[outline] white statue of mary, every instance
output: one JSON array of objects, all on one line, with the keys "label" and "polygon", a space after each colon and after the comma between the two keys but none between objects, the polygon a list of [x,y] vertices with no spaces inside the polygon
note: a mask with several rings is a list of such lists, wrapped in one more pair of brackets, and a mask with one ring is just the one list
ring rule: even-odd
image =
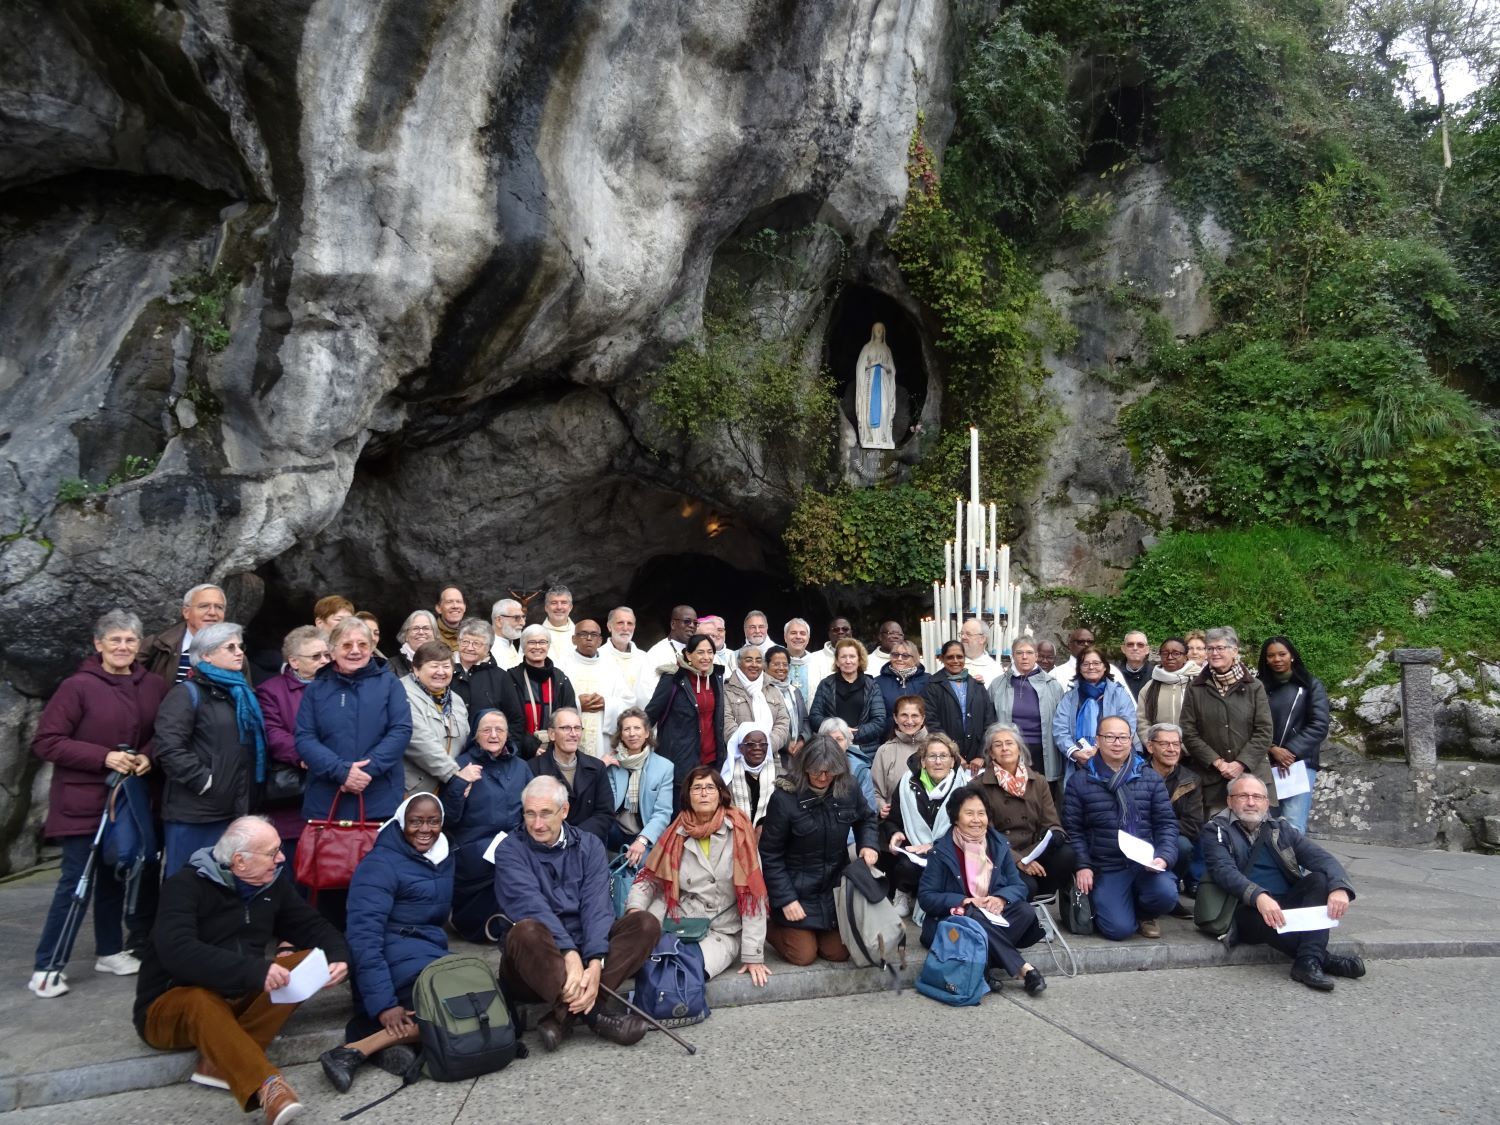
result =
[{"label": "white statue of mary", "polygon": [[885,326],[877,321],[873,326],[870,340],[862,349],[857,360],[855,407],[860,446],[873,449],[894,449],[893,432],[895,408],[895,366],[892,353],[885,341]]}]

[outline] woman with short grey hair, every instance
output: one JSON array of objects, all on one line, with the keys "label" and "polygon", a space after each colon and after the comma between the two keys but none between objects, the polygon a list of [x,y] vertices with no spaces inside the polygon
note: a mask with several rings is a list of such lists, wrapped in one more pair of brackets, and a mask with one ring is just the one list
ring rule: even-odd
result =
[{"label": "woman with short grey hair", "polygon": [[397,649],[388,659],[387,663],[393,674],[399,678],[412,672],[412,662],[415,652],[422,644],[439,639],[436,615],[427,610],[416,610],[408,615],[397,633]]},{"label": "woman with short grey hair", "polygon": [[1203,780],[1204,813],[1209,817],[1226,808],[1228,783],[1249,772],[1256,775],[1269,786],[1268,752],[1272,742],[1272,722],[1266,688],[1240,658],[1240,642],[1235,629],[1225,626],[1206,631],[1207,666],[1188,684],[1178,722],[1182,729],[1182,742]]},{"label": "woman with short grey hair", "polygon": [[478,716],[487,710],[499,710],[504,714],[510,730],[520,730],[523,724],[520,698],[509,672],[497,665],[492,652],[494,629],[481,618],[466,618],[459,625],[457,631],[457,648],[453,655],[453,689],[466,706],[470,735],[477,729]]},{"label": "woman with short grey hair", "polygon": [[166,780],[161,809],[164,831],[163,877],[169,877],[191,860],[195,852],[212,846],[232,821],[259,806],[260,791],[267,778],[268,754],[263,714],[256,695],[244,673],[245,657],[242,626],[225,622],[207,625],[195,635],[188,651],[193,677],[171,688],[163,702],[156,721],[156,756]]}]

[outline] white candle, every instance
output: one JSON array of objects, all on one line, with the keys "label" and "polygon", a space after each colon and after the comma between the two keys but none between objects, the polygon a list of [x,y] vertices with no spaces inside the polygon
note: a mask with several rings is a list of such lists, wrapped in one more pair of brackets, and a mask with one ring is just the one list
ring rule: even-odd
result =
[{"label": "white candle", "polygon": [[962,530],[962,519],[963,503],[961,497],[955,496],[955,533],[953,541],[956,547],[959,548],[959,553],[954,556],[956,560],[961,558]]},{"label": "white candle", "polygon": [[970,488],[971,502],[977,505],[979,501],[979,432],[977,427],[970,427]]},{"label": "white candle", "polygon": [[932,586],[934,612],[935,616],[940,610],[940,583],[933,581]]},{"label": "white candle", "polygon": [[1010,549],[1007,543],[1000,546],[1000,560],[999,564],[1000,574],[999,578],[1002,591],[1008,591],[1010,586]]},{"label": "white candle", "polygon": [[992,501],[989,506],[989,538],[988,542],[989,558],[989,569],[995,569],[996,556],[997,525],[997,517],[996,506]]},{"label": "white candle", "polygon": [[953,543],[950,541],[944,545],[944,563],[945,569],[943,583],[947,584],[952,582],[952,565]]}]

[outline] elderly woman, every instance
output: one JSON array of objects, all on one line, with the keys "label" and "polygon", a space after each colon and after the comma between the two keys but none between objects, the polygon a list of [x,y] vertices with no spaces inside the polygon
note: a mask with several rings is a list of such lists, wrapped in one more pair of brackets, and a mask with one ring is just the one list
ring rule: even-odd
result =
[{"label": "elderly woman", "polygon": [[767,939],[786,962],[806,966],[819,956],[830,961],[846,961],[850,955],[839,935],[832,894],[849,859],[848,840],[852,830],[859,859],[874,868],[878,861],[878,834],[874,815],[851,776],[848,755],[830,739],[822,736],[812,739],[792,761],[788,775],[776,781],[762,830],[760,851],[771,902],[775,910],[767,925]]},{"label": "elderly woman", "polygon": [[532,758],[547,745],[553,712],[559,708],[578,709],[577,697],[570,680],[554,663],[549,656],[551,636],[544,625],[532,625],[521,631],[522,662],[509,671],[521,707],[522,723],[513,733],[517,738],[522,758]]},{"label": "elderly woman", "polygon": [[734,804],[758,830],[764,819],[777,775],[774,760],[769,752],[770,734],[764,724],[745,722],[735,729],[728,740],[726,760],[720,776],[730,791]]},{"label": "elderly woman", "polygon": [[867,805],[878,815],[878,798],[874,788],[870,768],[861,760],[850,752],[854,744],[854,732],[845,721],[837,717],[830,717],[817,728],[816,735],[831,738],[838,747],[845,752],[851,773]]},{"label": "elderly woman", "polygon": [[443,807],[435,796],[421,792],[406,799],[380,831],[373,847],[356,869],[349,892],[346,936],[352,954],[351,977],[355,1014],[346,1027],[346,1043],[319,1056],[325,1075],[341,1094],[349,1089],[357,1068],[376,1055],[376,1064],[394,1074],[404,1074],[417,1059],[410,1045],[420,1041],[413,1010],[413,988],[423,968],[449,952],[445,924],[453,902],[455,866],[443,831]]},{"label": "elderly woman", "polygon": [[[300,626],[289,632],[284,639],[282,653],[285,666],[279,674],[261,683],[256,689],[265,723],[266,738],[274,769],[295,770],[305,783],[305,770],[295,744],[296,718],[306,686],[331,658],[327,633],[314,626]],[[301,814],[302,792],[276,803],[268,800],[262,810],[274,824],[282,840],[282,850],[288,862],[292,862],[297,841],[306,822]]]},{"label": "elderly woman", "polygon": [[817,728],[829,717],[841,718],[853,730],[854,742],[848,752],[868,767],[882,739],[886,718],[884,699],[874,679],[865,672],[869,658],[862,643],[851,637],[843,637],[833,646],[834,670],[817,685],[809,712],[809,721]]},{"label": "elderly woman", "polygon": [[926,725],[926,702],[920,695],[905,695],[893,701],[894,727],[891,739],[880,746],[870,770],[873,787],[877,802],[876,813],[882,820],[890,816],[895,795],[908,774],[911,761],[926,744],[929,734]]},{"label": "elderly woman", "polygon": [[453,689],[466,705],[471,730],[482,712],[493,709],[503,711],[510,729],[519,730],[523,723],[522,709],[515,682],[506,670],[499,667],[492,654],[494,635],[492,627],[480,618],[466,618],[458,625],[457,648],[453,654]]},{"label": "elderly woman", "polygon": [[724,711],[723,723],[726,742],[733,731],[745,723],[755,723],[765,727],[770,732],[771,748],[776,753],[784,752],[789,742],[790,720],[782,693],[773,687],[765,671],[764,657],[757,645],[747,644],[737,652],[737,668],[725,676],[723,685]]},{"label": "elderly woman", "polygon": [[647,910],[663,923],[684,918],[708,918],[709,930],[700,943],[707,978],[719,975],[739,958],[741,973],[748,973],[755,986],[765,986],[771,972],[764,963],[768,899],[755,833],[746,815],[734,805],[728,788],[711,767],[698,766],[688,773],[680,799],[684,810],[667,827],[628,896],[626,911]]},{"label": "elderly woman", "polygon": [[1063,747],[1058,746],[1053,735],[1053,719],[1064,689],[1060,683],[1041,669],[1038,660],[1036,643],[1024,636],[1014,641],[1011,648],[1012,662],[1009,671],[994,676],[990,683],[990,695],[995,708],[995,721],[1014,725],[1020,732],[1029,767],[1034,772],[1044,776],[1049,783],[1060,783],[1064,773]]},{"label": "elderly woman", "polygon": [[1204,780],[1205,815],[1211,816],[1227,807],[1227,783],[1249,771],[1269,785],[1268,752],[1273,740],[1272,721],[1266,689],[1239,658],[1240,644],[1236,631],[1228,626],[1208,630],[1206,637],[1208,666],[1189,683],[1179,721],[1184,746]]},{"label": "elderly woman", "polygon": [[983,733],[995,720],[994,705],[988,690],[967,672],[964,646],[959,640],[949,640],[940,649],[941,671],[934,675],[924,690],[927,707],[927,726],[929,731],[947,733],[958,746],[964,762],[973,772],[983,768]]},{"label": "elderly woman", "polygon": [[1184,635],[1187,649],[1187,663],[1184,669],[1190,676],[1195,676],[1207,666],[1207,645],[1206,634],[1200,630],[1191,630]]},{"label": "elderly woman", "polygon": [[1064,782],[1096,753],[1098,725],[1104,717],[1121,717],[1127,722],[1133,746],[1137,741],[1135,702],[1128,688],[1113,680],[1109,662],[1100,648],[1089,645],[1077,655],[1077,679],[1059,700],[1053,719],[1053,741],[1065,754]]},{"label": "elderly woman", "polygon": [[673,814],[675,772],[671,761],[654,752],[655,742],[646,711],[632,706],[621,713],[615,733],[611,737],[611,755],[606,761],[613,798],[615,824],[606,843],[611,849],[625,848],[628,865],[636,869],[666,828]]},{"label": "elderly woman", "polygon": [[498,832],[510,833],[522,830],[521,793],[533,776],[527,764],[518,757],[505,714],[496,710],[486,710],[475,719],[473,740],[457,759],[458,770],[441,790],[445,830],[451,839],[454,859],[453,928],[467,940],[482,944],[490,941],[484,925],[497,911],[494,887],[494,865],[484,855]]},{"label": "elderly woman", "polygon": [[787,711],[789,723],[788,745],[779,754],[783,767],[790,756],[799,752],[810,735],[808,710],[809,700],[791,676],[791,655],[783,646],[775,645],[765,652],[766,672],[771,684],[781,696]]},{"label": "elderly woman", "polygon": [[923,736],[919,753],[911,755],[904,775],[895,793],[888,817],[880,822],[881,866],[891,876],[894,890],[892,902],[903,917],[913,913],[913,905],[923,866],[912,859],[913,855],[926,857],[937,839],[950,830],[950,824],[946,806],[951,792],[968,784],[970,776],[960,763],[958,747],[949,736],[939,733]]},{"label": "elderly woman", "polygon": [[[983,797],[991,825],[1007,839],[1029,899],[1070,886],[1077,864],[1076,855],[1061,824],[1047,781],[1027,764],[1020,728],[1008,723],[996,723],[987,731],[988,767],[975,779],[974,787]],[[1038,850],[1044,839],[1047,846]]]},{"label": "elderly woman", "polygon": [[1172,869],[1187,893],[1195,896],[1197,884],[1204,868],[1200,838],[1205,818],[1201,779],[1196,771],[1182,762],[1183,748],[1181,727],[1170,723],[1157,723],[1148,728],[1146,734],[1146,749],[1148,761],[1163,781],[1177,821],[1179,832],[1178,857]]},{"label": "elderly woman", "polygon": [[[431,611],[419,610],[410,613],[396,634],[398,649],[389,659],[390,670],[398,677],[409,674],[412,667],[411,663],[417,649],[426,643],[438,639],[437,618]],[[372,631],[372,646],[374,642],[374,635]]]},{"label": "elderly woman", "polygon": [[164,833],[163,878],[173,875],[201,848],[211,847],[232,821],[255,808],[269,768],[263,716],[258,699],[243,672],[245,657],[242,626],[222,621],[197,632],[188,650],[194,677],[168,691],[156,716],[156,762],[166,779],[161,809]]},{"label": "elderly woman", "polygon": [[918,888],[918,901],[925,915],[920,941],[930,948],[938,926],[947,915],[963,915],[979,922],[988,939],[988,966],[984,978],[997,991],[1006,977],[1020,980],[1027,994],[1037,995],[1046,989],[1045,978],[1019,951],[1041,939],[1043,933],[1005,839],[989,823],[984,799],[970,786],[952,792],[946,807],[951,828],[934,842]]},{"label": "elderly woman", "polygon": [[1176,723],[1180,715],[1187,686],[1193,675],[1187,670],[1187,641],[1178,637],[1169,637],[1161,642],[1159,649],[1159,663],[1152,671],[1151,680],[1143,689],[1138,700],[1138,723],[1146,726],[1162,723]]},{"label": "elderly woman", "polygon": [[[897,701],[904,697],[921,696],[931,678],[918,659],[917,647],[901,635],[897,626],[897,632],[889,637],[889,659],[874,678],[880,688],[887,713],[887,720],[883,736],[884,740],[892,739],[895,728],[895,710]],[[884,628],[895,626],[895,622],[886,622]]]},{"label": "elderly woman", "polygon": [[[143,636],[139,617],[117,609],[100,616],[93,628],[94,655],[85,659],[74,673],[60,685],[44,707],[32,741],[32,752],[53,765],[44,835],[62,843],[62,868],[35,954],[34,969],[28,988],[40,998],[52,998],[70,991],[62,970],[71,955],[71,944],[58,948],[73,894],[90,854],[107,796],[106,781],[113,775],[143,775],[151,769],[154,725],[167,685],[137,660]],[[128,976],[139,971],[139,962],[125,949],[122,930],[126,888],[109,867],[99,866],[92,884],[96,971]]]},{"label": "elderly woman", "polygon": [[413,672],[401,679],[411,713],[412,733],[404,754],[405,793],[427,792],[436,794],[459,770],[455,758],[469,739],[469,719],[465,702],[452,688],[454,670],[453,651],[440,641],[426,643],[416,650],[413,660]]},{"label": "elderly woman", "polygon": [[725,754],[723,688],[719,665],[715,665],[713,639],[700,632],[689,637],[677,658],[678,666],[674,674],[661,676],[645,709],[656,729],[657,751],[674,766],[674,798],[680,796],[681,786],[689,771],[700,765],[721,768]]},{"label": "elderly woman", "polygon": [[1329,703],[1325,685],[1308,671],[1296,647],[1288,637],[1279,635],[1264,641],[1259,658],[1258,676],[1265,689],[1271,714],[1273,742],[1268,751],[1271,766],[1283,777],[1298,760],[1304,764],[1308,774],[1309,792],[1279,800],[1279,814],[1305,833],[1312,802],[1312,790],[1320,760],[1320,748],[1329,731]]}]

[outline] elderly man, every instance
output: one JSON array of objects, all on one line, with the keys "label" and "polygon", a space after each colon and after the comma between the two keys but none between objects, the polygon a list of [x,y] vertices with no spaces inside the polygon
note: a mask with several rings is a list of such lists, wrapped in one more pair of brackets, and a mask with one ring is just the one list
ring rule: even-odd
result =
[{"label": "elderly man", "polygon": [[[1133,753],[1130,725],[1122,717],[1110,716],[1099,720],[1097,751],[1066,782],[1062,820],[1079,862],[1074,884],[1080,892],[1091,894],[1096,927],[1100,935],[1119,942],[1138,932],[1149,939],[1162,936],[1156,918],[1174,909],[1178,903],[1176,878],[1171,872],[1177,856],[1180,831],[1161,777]],[[1153,854],[1149,866],[1127,857],[1119,847],[1118,834],[1122,830],[1149,845]]]},{"label": "elderly man", "polygon": [[550,1006],[536,1026],[545,1050],[555,1051],[577,1017],[583,1016],[596,1035],[620,1045],[632,1045],[644,1037],[648,1025],[601,992],[601,985],[619,991],[650,955],[661,933],[660,924],[649,911],[634,911],[617,920],[613,914],[607,856],[600,840],[570,824],[569,794],[560,781],[541,775],[528,784],[521,795],[525,834],[512,834],[500,843],[495,854],[495,891],[502,918],[511,923],[500,939],[503,950],[499,976],[509,999],[539,1002]]},{"label": "elderly man", "polygon": [[440,590],[434,610],[437,621],[438,635],[436,639],[443,641],[453,651],[457,652],[459,626],[465,618],[467,607],[463,594],[457,586],[449,585]]},{"label": "elderly man", "polygon": [[1057,705],[1063,694],[1063,688],[1037,665],[1037,645],[1029,638],[1023,637],[1011,643],[1011,668],[993,677],[989,690],[995,707],[997,722],[1014,725],[1021,733],[1028,768],[1055,783],[1062,779],[1065,767],[1061,750],[1055,746],[1052,724]]},{"label": "elderly man", "polygon": [[1284,909],[1326,906],[1329,918],[1341,919],[1355,895],[1343,868],[1333,855],[1307,838],[1285,818],[1270,816],[1266,787],[1259,779],[1246,773],[1228,785],[1228,807],[1207,821],[1201,836],[1206,867],[1205,880],[1215,884],[1238,902],[1226,938],[1226,944],[1268,944],[1292,958],[1291,978],[1317,991],[1333,990],[1333,977],[1358,978],[1366,974],[1362,958],[1328,953],[1328,928],[1279,934],[1276,928],[1285,924]]},{"label": "elderly man", "polygon": [[[142,956],[133,1023],[146,1044],[165,1050],[195,1048],[201,1053],[191,1081],[230,1091],[243,1109],[262,1108],[266,1125],[283,1125],[302,1113],[303,1107],[279,1070],[266,1058],[265,1049],[298,1005],[272,1002],[268,993],[287,984],[291,970],[314,948],[321,948],[329,963],[329,988],[346,978],[349,953],[342,934],[299,897],[290,877],[282,875],[283,858],[276,829],[265,819],[251,816],[233,820],[213,848],[198,849],[187,866],[163,882],[153,939]],[[279,939],[298,949],[268,958],[265,950]]]},{"label": "elderly man", "polygon": [[811,629],[807,621],[796,616],[786,623],[783,630],[784,643],[789,659],[788,680],[796,686],[805,701],[810,704],[814,685],[808,665],[813,656],[808,651],[811,635]]},{"label": "elderly man", "polygon": [[807,674],[809,682],[809,702],[814,698],[819,683],[834,672],[835,658],[834,648],[838,641],[853,635],[852,623],[845,617],[836,617],[830,622],[827,634],[828,640],[821,650],[810,654],[807,658]]},{"label": "elderly man", "polygon": [[547,749],[529,762],[533,775],[553,777],[563,784],[568,796],[568,823],[576,828],[594,835],[601,841],[607,840],[613,820],[614,801],[607,768],[599,758],[579,754],[584,731],[581,714],[576,708],[570,706],[557,708],[552,714]]},{"label": "elderly man", "polygon": [[571,650],[556,662],[572,684],[583,720],[584,731],[581,746],[587,757],[603,758],[611,755],[610,739],[615,732],[620,713],[635,705],[634,686],[616,661],[600,653],[604,633],[596,621],[585,618],[575,625]]},{"label": "elderly man", "polygon": [[891,658],[892,646],[905,640],[904,631],[899,623],[891,620],[882,623],[878,629],[876,646],[872,647],[868,652],[866,673],[873,677],[878,676]]},{"label": "elderly man", "polygon": [[572,643],[575,627],[570,615],[574,607],[573,595],[567,586],[558,584],[547,589],[544,595],[544,619],[543,626],[547,631],[550,643],[549,655],[555,662],[572,651]]},{"label": "elderly man", "polygon": [[647,650],[644,667],[636,686],[636,698],[640,700],[651,700],[659,679],[661,675],[674,676],[678,666],[678,658],[688,638],[696,632],[698,621],[696,610],[692,606],[678,605],[670,611],[667,636]]},{"label": "elderly man", "polygon": [[721,616],[710,614],[698,618],[698,631],[710,637],[715,647],[714,663],[728,671],[734,667],[734,650],[728,649],[726,641],[726,623]]},{"label": "elderly man", "polygon": [[768,619],[762,611],[752,609],[743,620],[743,631],[746,644],[754,645],[760,649],[763,658],[768,650],[775,644],[769,635],[769,626]]},{"label": "elderly man", "polygon": [[636,628],[636,616],[629,606],[618,606],[610,611],[605,622],[609,641],[601,650],[601,655],[618,666],[634,693],[648,665],[645,651],[636,646],[633,639]]},{"label": "elderly man", "polygon": [[968,618],[960,628],[959,639],[963,645],[965,657],[965,669],[974,680],[987,688],[1003,671],[1001,663],[988,652],[990,637],[988,627],[978,618]]},{"label": "elderly man", "polygon": [[196,633],[207,625],[220,623],[225,620],[227,601],[222,589],[209,583],[192,587],[182,598],[181,621],[143,642],[140,660],[169,686],[186,680],[192,667],[188,657],[188,649]]},{"label": "elderly man", "polygon": [[[1078,627],[1070,633],[1067,640],[1070,655],[1067,661],[1050,669],[1050,674],[1062,687],[1065,692],[1072,687],[1077,677],[1077,656],[1095,644],[1095,633],[1086,627]],[[1110,661],[1110,678],[1121,686],[1128,687],[1121,675],[1116,662]]]},{"label": "elderly man", "polygon": [[497,667],[507,671],[521,663],[523,657],[520,647],[521,634],[526,625],[526,615],[524,607],[516,599],[506,598],[495,602],[492,607],[492,625],[495,637],[491,647],[491,655]]},{"label": "elderly man", "polygon": [[1044,640],[1037,643],[1036,649],[1038,668],[1050,675],[1055,668],[1057,660],[1057,651],[1056,646],[1051,640]]},{"label": "elderly man", "polygon": [[1138,699],[1142,690],[1151,680],[1156,664],[1149,659],[1150,645],[1146,634],[1139,630],[1131,630],[1125,634],[1121,646],[1123,657],[1123,665],[1117,669],[1125,685],[1130,691],[1133,698]]}]

